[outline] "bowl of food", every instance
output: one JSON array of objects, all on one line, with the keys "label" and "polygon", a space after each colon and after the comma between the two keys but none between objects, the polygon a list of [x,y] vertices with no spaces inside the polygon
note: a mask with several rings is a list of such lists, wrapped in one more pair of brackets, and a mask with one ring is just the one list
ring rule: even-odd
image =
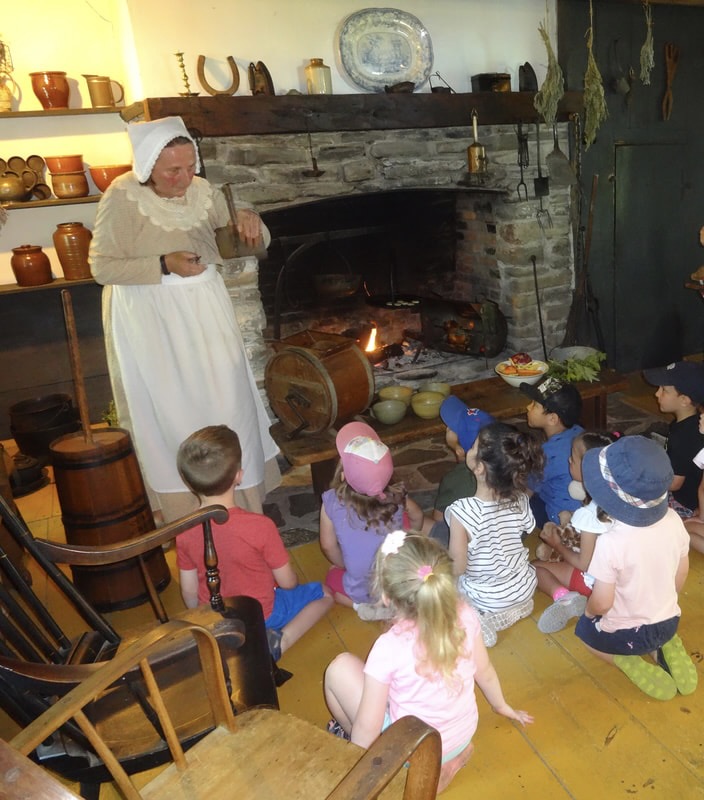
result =
[{"label": "bowl of food", "polygon": [[396,424],[406,415],[408,407],[403,400],[391,399],[389,400],[383,400],[374,404],[371,408],[372,416],[383,424],[390,425]]},{"label": "bowl of food", "polygon": [[440,407],[445,398],[443,394],[439,392],[427,391],[421,391],[413,395],[411,399],[411,405],[414,413],[419,417],[425,419],[431,419],[439,417]]},{"label": "bowl of food", "polygon": [[546,362],[532,359],[527,353],[518,353],[505,360],[498,363],[495,367],[495,371],[505,382],[514,387],[518,388],[522,383],[535,384],[540,381],[547,371],[549,366]]},{"label": "bowl of food", "polygon": [[410,405],[412,396],[415,391],[410,387],[396,384],[398,385],[390,385],[379,389],[378,394],[380,400],[401,400],[405,403],[407,408]]},{"label": "bowl of food", "polygon": [[439,392],[445,397],[449,396],[451,392],[451,386],[449,383],[434,381],[424,381],[419,387],[419,391]]},{"label": "bowl of food", "polygon": [[97,166],[89,167],[91,177],[96,186],[101,192],[105,192],[113,180],[120,175],[130,171],[133,167],[129,164],[123,164],[119,165]]}]

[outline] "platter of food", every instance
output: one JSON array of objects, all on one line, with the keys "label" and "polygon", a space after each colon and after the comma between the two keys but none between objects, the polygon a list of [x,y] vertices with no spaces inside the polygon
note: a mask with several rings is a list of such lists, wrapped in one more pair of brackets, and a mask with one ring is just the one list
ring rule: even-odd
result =
[{"label": "platter of food", "polygon": [[517,387],[523,382],[531,384],[537,383],[548,370],[549,366],[546,362],[532,359],[530,355],[526,353],[516,353],[508,359],[500,362],[494,368],[496,373],[503,379],[512,386]]}]

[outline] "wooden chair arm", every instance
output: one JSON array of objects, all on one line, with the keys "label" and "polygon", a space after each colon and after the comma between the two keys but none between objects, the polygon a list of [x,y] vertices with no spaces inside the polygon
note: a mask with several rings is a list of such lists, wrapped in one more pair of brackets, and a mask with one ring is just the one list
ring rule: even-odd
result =
[{"label": "wooden chair arm", "polygon": [[142,535],[138,538],[106,545],[81,545],[58,543],[38,538],[33,539],[37,547],[51,562],[75,566],[99,566],[117,563],[143,554],[170,541],[180,534],[209,520],[222,524],[228,519],[228,511],[223,506],[216,505],[206,507],[174,522]]},{"label": "wooden chair arm", "polygon": [[59,700],[38,718],[28,725],[10,741],[10,745],[25,755],[29,754],[43,741],[68,721],[77,716],[85,706],[96,699],[109,687],[137,665],[143,665],[150,655],[159,649],[172,644],[174,640],[190,631],[197,644],[206,688],[213,712],[215,726],[222,725],[234,730],[234,719],[226,685],[222,662],[216,639],[209,631],[201,626],[181,620],[173,620],[160,626],[142,637],[117,655],[111,661],[103,663],[79,685]]},{"label": "wooden chair arm", "polygon": [[353,800],[364,797],[376,797],[408,761],[409,768],[404,795],[404,799],[435,797],[441,769],[441,738],[439,732],[414,716],[405,716],[396,721],[377,739],[328,797],[328,800]]}]

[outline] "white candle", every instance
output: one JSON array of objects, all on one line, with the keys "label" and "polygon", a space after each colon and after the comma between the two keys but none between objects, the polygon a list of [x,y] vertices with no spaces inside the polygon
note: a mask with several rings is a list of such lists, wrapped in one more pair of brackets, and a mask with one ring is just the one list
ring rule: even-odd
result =
[{"label": "white candle", "polygon": [[478,115],[475,109],[472,112],[472,117],[473,133],[475,144],[478,140]]}]

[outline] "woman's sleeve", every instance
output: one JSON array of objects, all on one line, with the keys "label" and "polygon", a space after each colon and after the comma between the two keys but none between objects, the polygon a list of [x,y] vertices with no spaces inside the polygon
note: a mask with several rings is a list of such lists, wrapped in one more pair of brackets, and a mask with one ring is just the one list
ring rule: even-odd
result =
[{"label": "woman's sleeve", "polygon": [[95,226],[90,248],[89,258],[92,275],[97,283],[104,285],[135,284],[157,284],[161,282],[161,267],[158,253],[141,256],[133,256],[125,244],[134,245],[134,221],[130,213],[131,204],[127,200],[125,192],[117,187],[110,187],[99,203]]}]

